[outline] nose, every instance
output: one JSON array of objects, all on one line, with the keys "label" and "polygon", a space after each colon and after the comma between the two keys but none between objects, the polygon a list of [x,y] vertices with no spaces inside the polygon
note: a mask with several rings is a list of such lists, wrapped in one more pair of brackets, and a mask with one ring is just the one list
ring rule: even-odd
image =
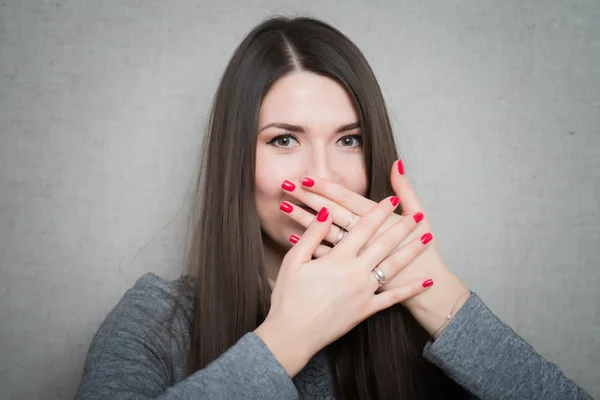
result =
[{"label": "nose", "polygon": [[305,164],[304,175],[320,178],[324,178],[335,182],[335,166],[331,164],[333,163],[332,157],[329,156],[326,148],[313,148],[306,157]]}]

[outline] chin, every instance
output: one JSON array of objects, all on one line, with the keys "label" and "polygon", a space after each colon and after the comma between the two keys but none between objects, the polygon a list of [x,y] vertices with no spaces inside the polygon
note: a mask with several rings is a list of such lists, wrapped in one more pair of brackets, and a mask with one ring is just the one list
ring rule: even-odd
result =
[{"label": "chin", "polygon": [[263,241],[271,245],[277,245],[285,248],[289,248],[293,245],[288,241],[291,234],[300,236],[304,233],[305,229],[295,222],[285,217],[282,220],[272,221],[271,229],[266,230],[262,228]]}]

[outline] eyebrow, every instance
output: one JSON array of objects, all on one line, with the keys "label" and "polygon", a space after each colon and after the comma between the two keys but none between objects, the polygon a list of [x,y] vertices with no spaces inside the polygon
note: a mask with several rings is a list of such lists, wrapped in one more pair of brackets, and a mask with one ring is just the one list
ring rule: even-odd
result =
[{"label": "eyebrow", "polygon": [[[275,127],[279,128],[293,132],[301,132],[299,133],[305,132],[304,127],[297,125],[293,125],[285,123],[276,122],[265,125],[261,130],[260,128],[259,133],[266,129],[271,127]],[[340,133],[359,128],[360,126],[359,122],[354,122],[338,127],[335,133]]]}]

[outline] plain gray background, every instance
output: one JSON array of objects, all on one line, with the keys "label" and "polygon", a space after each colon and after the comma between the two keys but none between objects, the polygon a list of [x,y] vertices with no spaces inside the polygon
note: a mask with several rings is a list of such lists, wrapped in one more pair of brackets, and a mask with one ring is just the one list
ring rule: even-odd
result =
[{"label": "plain gray background", "polygon": [[149,271],[171,278],[180,272],[190,183],[194,176],[211,99],[228,58],[245,33],[266,16],[306,14],[323,18],[350,36],[367,55],[384,91],[408,173],[430,215],[446,262],[503,319],[548,359],[560,365],[567,375],[595,396],[600,396],[600,213],[600,1],[308,1],[298,6],[296,1],[150,1],[16,0],[0,2],[0,391],[0,398],[71,398],[76,391],[88,345],[103,318],[141,274]]}]

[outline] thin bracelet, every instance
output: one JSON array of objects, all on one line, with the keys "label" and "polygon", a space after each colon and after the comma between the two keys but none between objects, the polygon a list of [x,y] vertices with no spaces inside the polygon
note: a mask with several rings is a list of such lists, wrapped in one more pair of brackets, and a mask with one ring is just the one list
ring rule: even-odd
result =
[{"label": "thin bracelet", "polygon": [[431,335],[431,340],[436,340],[434,338],[438,331],[439,331],[445,326],[447,322],[451,320],[454,315],[454,311],[461,298],[467,294],[473,294],[472,290],[470,288],[469,290],[461,295],[457,300],[454,306],[451,311],[446,317],[446,321]]}]

